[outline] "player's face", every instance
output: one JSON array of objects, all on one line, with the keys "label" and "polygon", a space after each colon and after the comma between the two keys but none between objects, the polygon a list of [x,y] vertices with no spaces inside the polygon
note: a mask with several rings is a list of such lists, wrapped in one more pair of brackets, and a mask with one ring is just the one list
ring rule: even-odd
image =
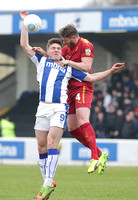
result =
[{"label": "player's face", "polygon": [[59,44],[55,43],[51,45],[50,45],[47,51],[47,54],[50,59],[54,61],[59,61],[61,57],[62,52],[62,48]]},{"label": "player's face", "polygon": [[69,48],[73,48],[71,47],[75,46],[76,42],[75,43],[75,39],[73,35],[71,38],[66,37],[62,38],[64,44],[68,46]]}]

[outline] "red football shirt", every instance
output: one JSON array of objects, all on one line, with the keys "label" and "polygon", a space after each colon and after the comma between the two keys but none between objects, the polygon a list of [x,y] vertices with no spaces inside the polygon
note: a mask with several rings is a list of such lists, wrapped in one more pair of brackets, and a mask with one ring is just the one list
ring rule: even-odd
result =
[{"label": "red football shirt", "polygon": [[[93,59],[94,55],[94,47],[88,40],[81,37],[80,37],[78,42],[77,43],[73,48],[69,48],[66,46],[63,47],[62,52],[62,56],[67,60],[71,60],[77,62],[81,62],[81,58],[84,58],[85,57]],[[77,87],[86,85],[86,86],[90,87],[91,90],[93,88],[93,84],[88,82],[80,82],[72,78],[69,82],[68,90],[69,89],[75,88]],[[90,74],[91,72],[92,66],[89,72]]]}]

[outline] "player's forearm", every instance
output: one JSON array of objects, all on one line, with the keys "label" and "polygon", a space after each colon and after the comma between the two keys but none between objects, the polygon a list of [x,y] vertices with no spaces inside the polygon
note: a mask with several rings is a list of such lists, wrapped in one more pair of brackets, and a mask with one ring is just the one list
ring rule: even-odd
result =
[{"label": "player's forearm", "polygon": [[21,34],[20,41],[20,45],[28,57],[31,58],[35,53],[32,49],[32,48],[29,44],[29,38],[27,30],[23,27],[25,26],[22,26]]},{"label": "player's forearm", "polygon": [[20,46],[23,48],[27,47],[29,44],[29,39],[27,30],[24,28],[24,25],[22,25],[21,35],[20,40]]},{"label": "player's forearm", "polygon": [[88,74],[86,78],[85,77],[84,81],[92,82],[96,82],[102,80],[106,78],[112,74],[112,70],[110,69],[103,72],[100,72],[92,74]]},{"label": "player's forearm", "polygon": [[85,64],[87,63],[79,62],[75,62],[70,60],[66,61],[68,62],[68,65],[75,69],[86,72],[89,72],[90,68],[89,65]]}]

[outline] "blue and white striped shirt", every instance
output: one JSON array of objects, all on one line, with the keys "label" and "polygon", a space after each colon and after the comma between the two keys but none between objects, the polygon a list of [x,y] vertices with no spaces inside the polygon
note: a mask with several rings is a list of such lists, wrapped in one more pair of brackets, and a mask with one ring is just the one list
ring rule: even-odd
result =
[{"label": "blue and white striped shirt", "polygon": [[56,63],[48,58],[47,58],[36,53],[31,59],[34,63],[36,65],[37,71],[37,80],[39,84],[40,96],[40,101],[46,102],[57,103],[67,103],[67,89],[68,81],[71,79],[69,78],[74,78],[78,80],[79,81],[83,81],[83,80],[87,75],[86,73],[79,71],[70,67],[71,66],[62,67],[60,66]]}]

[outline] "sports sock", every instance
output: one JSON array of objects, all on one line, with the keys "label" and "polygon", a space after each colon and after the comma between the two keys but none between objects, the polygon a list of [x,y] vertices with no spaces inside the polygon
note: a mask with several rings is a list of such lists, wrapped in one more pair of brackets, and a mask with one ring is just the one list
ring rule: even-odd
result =
[{"label": "sports sock", "polygon": [[85,135],[85,139],[87,142],[90,149],[92,153],[91,154],[91,159],[93,159],[98,160],[97,149],[98,147],[96,145],[95,132],[90,123],[88,122],[86,123],[85,123],[82,125],[80,127]]},{"label": "sports sock", "polygon": [[80,142],[85,146],[88,147],[87,141],[86,141],[83,133],[81,128],[79,126],[78,128],[68,132],[72,135]]},{"label": "sports sock", "polygon": [[48,149],[48,157],[46,167],[46,178],[44,182],[44,186],[49,187],[51,187],[52,183],[52,181],[54,177],[56,170],[59,156],[58,149]]},{"label": "sports sock", "polygon": [[47,153],[43,153],[45,154],[39,154],[39,164],[41,173],[44,180],[45,180],[46,170],[47,156],[48,156]]},{"label": "sports sock", "polygon": [[102,151],[97,147],[97,154],[99,158],[102,154]]},{"label": "sports sock", "polygon": [[85,146],[89,148],[91,151],[91,159],[93,159],[98,160],[98,156],[99,158],[101,154],[101,151],[96,145],[95,132],[90,123],[88,122],[84,124],[77,128],[77,129],[70,131],[68,132],[70,133],[79,141]]}]

